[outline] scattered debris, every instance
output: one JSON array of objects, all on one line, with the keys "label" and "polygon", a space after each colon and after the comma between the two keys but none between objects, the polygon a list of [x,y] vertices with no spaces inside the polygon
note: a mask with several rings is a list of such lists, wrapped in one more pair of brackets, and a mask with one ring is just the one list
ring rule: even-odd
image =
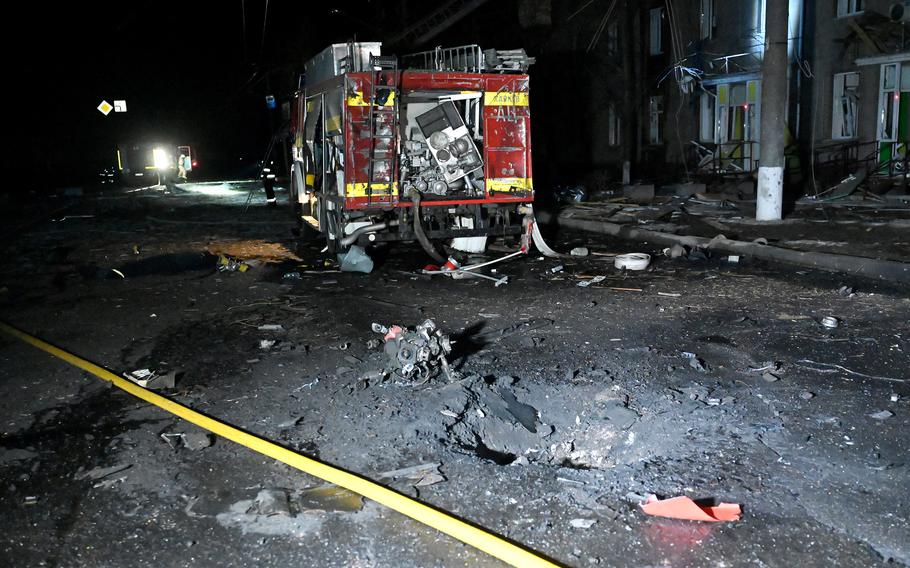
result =
[{"label": "scattered debris", "polygon": [[282,490],[265,489],[260,491],[252,502],[249,509],[247,510],[247,514],[255,514],[267,516],[278,515],[292,517],[287,493]]},{"label": "scattered debris", "polygon": [[574,528],[587,529],[594,525],[597,521],[596,519],[584,518],[575,518],[570,520],[570,526]]},{"label": "scattered debris", "polygon": [[824,316],[820,321],[821,325],[827,328],[832,329],[839,327],[840,321],[838,318],[831,316]]},{"label": "scattered debris", "polygon": [[888,410],[883,410],[867,415],[870,417],[877,420],[885,420],[889,418],[894,416],[894,413]]},{"label": "scattered debris", "polygon": [[36,496],[26,496],[23,501],[25,505],[36,505],[38,502],[38,497]]},{"label": "scattered debris", "polygon": [[331,485],[325,485],[302,490],[299,495],[293,502],[301,512],[310,511],[355,512],[362,509],[364,501],[362,496],[346,489]]},{"label": "scattered debris", "polygon": [[553,189],[553,194],[557,202],[563,204],[584,202],[587,197],[587,189],[582,185],[578,185],[574,186],[558,186]]},{"label": "scattered debris", "polygon": [[154,390],[161,389],[174,388],[176,385],[177,370],[173,370],[162,374],[158,374],[146,368],[140,369],[124,374],[124,377],[144,388]]},{"label": "scattered debris", "polygon": [[853,297],[856,295],[853,287],[848,286],[844,285],[846,286],[841,286],[838,290],[838,294],[843,297]]},{"label": "scattered debris", "polygon": [[213,445],[214,441],[214,437],[211,433],[199,430],[195,430],[181,434],[184,447],[192,451],[200,451]]},{"label": "scattered debris", "polygon": [[585,247],[576,247],[570,250],[570,256],[585,257],[589,255],[589,250]]},{"label": "scattered debris", "polygon": [[582,287],[587,287],[593,284],[596,284],[605,281],[607,276],[599,275],[587,280],[585,280],[578,282],[577,286]]},{"label": "scattered debris", "polygon": [[450,381],[452,377],[446,357],[452,350],[450,338],[438,329],[434,321],[429,318],[412,330],[398,325],[387,327],[377,323],[372,324],[373,331],[384,335],[385,346],[384,350],[388,358],[388,368],[390,372],[409,379],[418,374],[425,380],[430,379],[441,367]]},{"label": "scattered debris", "polygon": [[[907,382],[907,379],[886,377],[866,374],[852,370],[837,364],[824,363],[806,359],[802,359],[797,362],[797,366],[817,372],[822,373],[835,373],[839,370],[846,373],[866,378],[882,380],[894,382]],[[814,367],[808,365],[815,365]]]},{"label": "scattered debris", "polygon": [[647,499],[641,506],[642,511],[646,514],[654,516],[685,520],[712,522],[733,521],[739,520],[741,515],[741,505],[730,503],[702,504],[702,500],[695,501],[686,496],[681,496],[663,500],[658,499],[656,495],[649,495]]},{"label": "scattered debris", "polygon": [[435,484],[447,480],[440,472],[439,468],[442,464],[438,462],[431,462],[379,473],[376,477],[381,480],[403,480],[416,487],[423,487]]},{"label": "scattered debris", "polygon": [[276,340],[272,339],[261,339],[259,342],[259,348],[266,351],[271,349],[276,344]]},{"label": "scattered debris", "polygon": [[222,254],[223,255],[219,255],[217,268],[219,272],[245,272],[250,269],[250,265],[238,259],[226,256]]},{"label": "scattered debris", "polygon": [[767,371],[762,373],[762,379],[766,382],[775,382],[779,380],[780,378],[779,376],[769,371]]},{"label": "scattered debris", "polygon": [[302,277],[299,271],[290,271],[283,274],[282,279],[285,280],[300,280]]},{"label": "scattered debris", "polygon": [[357,245],[352,245],[348,251],[337,255],[341,272],[351,272],[370,273],[374,267],[374,263],[363,248]]},{"label": "scattered debris", "polygon": [[281,324],[265,324],[257,327],[258,331],[282,332],[286,330]]},{"label": "scattered debris", "polygon": [[604,417],[616,426],[619,430],[626,430],[632,426],[640,417],[638,413],[631,409],[621,402],[616,400],[604,410]]},{"label": "scattered debris", "polygon": [[651,257],[649,254],[641,253],[629,253],[618,255],[614,258],[614,264],[615,268],[622,270],[638,271],[645,270],[650,264]]},{"label": "scattered debris", "polygon": [[808,391],[802,391],[800,394],[800,398],[804,400],[810,400],[816,396],[815,393]]},{"label": "scattered debris", "polygon": [[130,468],[133,464],[122,464],[122,463],[107,467],[96,467],[90,470],[84,471],[79,471],[72,477],[77,481],[86,479],[96,481]]},{"label": "scattered debris", "polygon": [[562,265],[558,265],[549,269],[549,272],[554,274],[562,272],[564,270],[564,266]]},{"label": "scattered debris", "polygon": [[688,352],[682,352],[681,355],[689,360],[689,366],[701,373],[707,373],[710,369],[706,362],[694,353]]},{"label": "scattered debris", "polygon": [[755,373],[761,372],[768,371],[775,373],[781,372],[782,367],[781,363],[772,361],[765,362],[761,367],[752,368],[751,366],[747,371]]}]

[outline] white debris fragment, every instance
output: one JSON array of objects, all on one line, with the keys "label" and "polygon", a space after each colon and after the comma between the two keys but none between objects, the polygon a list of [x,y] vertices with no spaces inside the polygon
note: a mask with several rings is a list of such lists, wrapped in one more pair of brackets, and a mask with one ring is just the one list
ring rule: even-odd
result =
[{"label": "white debris fragment", "polygon": [[573,528],[577,528],[586,529],[591,527],[597,522],[596,519],[580,518],[577,518],[570,520],[570,524]]},{"label": "white debris fragment", "polygon": [[595,284],[606,280],[606,276],[599,275],[587,280],[585,280],[578,282],[577,286],[582,287],[587,287],[593,284]]},{"label": "white debris fragment", "polygon": [[259,342],[259,348],[263,350],[269,350],[276,344],[276,340],[270,339],[261,339]]}]

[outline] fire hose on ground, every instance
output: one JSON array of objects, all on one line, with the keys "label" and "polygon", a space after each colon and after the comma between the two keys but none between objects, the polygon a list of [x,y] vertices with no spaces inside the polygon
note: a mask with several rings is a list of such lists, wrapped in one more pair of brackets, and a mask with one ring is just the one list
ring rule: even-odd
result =
[{"label": "fire hose on ground", "polygon": [[215,434],[316,477],[349,490],[381,504],[516,567],[540,567],[555,568],[557,564],[535,553],[477,526],[362,477],[298,453],[203,414],[142,387],[99,366],[0,321],[0,330],[118,387],[128,393]]}]

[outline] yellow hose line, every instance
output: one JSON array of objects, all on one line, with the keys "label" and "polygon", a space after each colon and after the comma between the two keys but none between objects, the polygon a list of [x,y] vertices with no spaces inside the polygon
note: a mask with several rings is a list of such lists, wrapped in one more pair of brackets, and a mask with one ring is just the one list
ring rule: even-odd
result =
[{"label": "yellow hose line", "polygon": [[511,565],[521,567],[556,567],[557,565],[498,536],[376,483],[335,467],[305,456],[211,418],[142,387],[99,366],[41,340],[0,321],[0,330],[59,358],[79,368],[113,384],[120,389],[209,431],[259,453],[268,456],[306,473],[364,496],[428,526],[432,527]]}]

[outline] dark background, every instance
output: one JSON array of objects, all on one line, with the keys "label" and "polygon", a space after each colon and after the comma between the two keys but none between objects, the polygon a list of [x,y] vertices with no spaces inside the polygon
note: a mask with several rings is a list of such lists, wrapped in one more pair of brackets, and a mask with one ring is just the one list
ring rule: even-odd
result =
[{"label": "dark background", "polygon": [[[261,158],[269,138],[270,122],[264,99],[267,93],[285,101],[293,92],[304,62],[327,45],[355,38],[363,41],[384,40],[438,5],[408,0],[329,2],[270,1],[264,35],[265,0],[230,0],[197,2],[145,1],[106,3],[25,4],[12,9],[3,41],[7,56],[8,92],[12,99],[7,132],[13,132],[15,150],[6,153],[8,168],[18,179],[1,190],[39,190],[92,181],[102,168],[115,166],[117,144],[171,142],[193,144],[203,173],[210,175],[230,175]],[[506,0],[489,3],[425,45],[389,50],[397,53],[472,43],[499,48],[524,47],[540,61],[531,70],[536,132],[546,120],[547,82],[533,77],[546,62],[545,48],[549,30],[535,29],[519,25],[519,9],[528,10],[528,1]],[[112,101],[125,98],[129,112],[102,115],[96,108],[102,100]],[[536,157],[545,146],[543,135],[534,139]],[[542,174],[543,163],[537,163],[534,174]]]}]

